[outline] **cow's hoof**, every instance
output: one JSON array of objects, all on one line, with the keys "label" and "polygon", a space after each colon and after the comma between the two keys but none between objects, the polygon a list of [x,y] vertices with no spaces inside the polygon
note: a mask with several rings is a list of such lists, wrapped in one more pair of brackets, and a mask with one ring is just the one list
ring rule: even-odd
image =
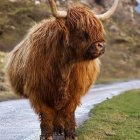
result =
[{"label": "cow's hoof", "polygon": [[78,140],[78,138],[77,137],[73,138],[66,137],[65,140]]},{"label": "cow's hoof", "polygon": [[48,140],[53,140],[53,137],[51,136],[46,139]]},{"label": "cow's hoof", "polygon": [[71,130],[73,131],[65,131],[65,140],[77,140],[77,136],[75,130]]},{"label": "cow's hoof", "polygon": [[62,126],[55,126],[54,131],[54,135],[56,135],[60,136],[64,135],[64,130]]},{"label": "cow's hoof", "polygon": [[53,140],[53,138],[54,137],[50,136],[46,138],[45,136],[41,136],[40,139],[41,140]]}]

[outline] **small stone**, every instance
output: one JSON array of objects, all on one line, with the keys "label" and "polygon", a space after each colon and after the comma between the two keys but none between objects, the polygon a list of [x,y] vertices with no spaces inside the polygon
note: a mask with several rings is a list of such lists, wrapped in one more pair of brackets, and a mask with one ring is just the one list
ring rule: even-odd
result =
[{"label": "small stone", "polygon": [[119,28],[115,25],[113,25],[108,29],[112,32],[119,32]]}]

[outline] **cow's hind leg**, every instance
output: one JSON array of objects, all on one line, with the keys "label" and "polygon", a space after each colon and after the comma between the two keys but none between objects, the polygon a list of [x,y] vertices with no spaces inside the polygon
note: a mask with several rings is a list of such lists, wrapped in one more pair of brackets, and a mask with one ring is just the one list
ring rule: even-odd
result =
[{"label": "cow's hind leg", "polygon": [[59,136],[64,136],[64,122],[63,115],[61,110],[55,112],[54,126],[54,135]]}]

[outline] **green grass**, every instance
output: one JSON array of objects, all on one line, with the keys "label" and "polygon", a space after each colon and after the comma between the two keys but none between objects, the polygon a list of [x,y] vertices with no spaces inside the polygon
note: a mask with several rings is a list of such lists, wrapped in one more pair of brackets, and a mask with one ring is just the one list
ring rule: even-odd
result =
[{"label": "green grass", "polygon": [[124,94],[117,96],[110,100],[108,100],[98,105],[91,111],[90,115],[90,119],[83,124],[77,131],[78,131],[79,140],[140,140],[140,90],[133,90],[135,91],[130,91]]},{"label": "green grass", "polygon": [[4,101],[13,100],[19,99],[19,97],[18,97],[14,94],[12,92],[6,91],[2,91],[4,92],[0,92],[0,102]]}]

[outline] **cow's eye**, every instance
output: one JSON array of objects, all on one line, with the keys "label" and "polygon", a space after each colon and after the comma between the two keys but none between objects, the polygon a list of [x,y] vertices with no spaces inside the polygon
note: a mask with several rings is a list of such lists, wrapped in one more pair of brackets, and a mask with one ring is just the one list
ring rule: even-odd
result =
[{"label": "cow's eye", "polygon": [[88,40],[89,38],[89,34],[85,31],[83,31],[83,35],[84,39]]}]

